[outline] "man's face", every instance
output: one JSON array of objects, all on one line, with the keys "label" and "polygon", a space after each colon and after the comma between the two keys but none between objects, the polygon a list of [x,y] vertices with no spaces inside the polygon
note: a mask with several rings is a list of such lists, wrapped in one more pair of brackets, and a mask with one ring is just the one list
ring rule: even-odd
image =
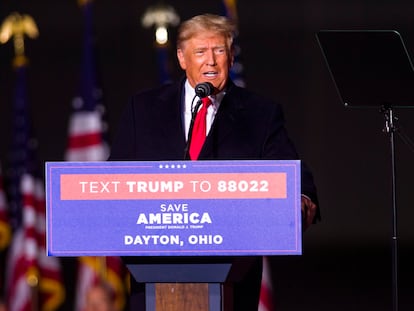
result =
[{"label": "man's face", "polygon": [[191,86],[194,87],[198,84],[204,82],[210,82],[219,91],[223,90],[228,79],[229,71],[233,61],[233,56],[230,50],[227,46],[225,37],[216,33],[207,31],[196,35],[185,42],[181,48],[177,50],[177,56],[181,67],[186,73],[187,78]]}]

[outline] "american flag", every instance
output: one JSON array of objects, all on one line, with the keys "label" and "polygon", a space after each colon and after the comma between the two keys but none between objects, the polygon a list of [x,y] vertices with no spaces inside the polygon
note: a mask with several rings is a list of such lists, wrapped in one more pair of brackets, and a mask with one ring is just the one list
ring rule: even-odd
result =
[{"label": "american flag", "polygon": [[102,161],[107,159],[109,154],[109,149],[106,140],[107,126],[104,121],[105,113],[105,109],[102,99],[102,91],[97,82],[97,70],[96,66],[92,18],[93,9],[92,5],[92,1],[85,1],[82,5],[82,11],[84,15],[84,24],[83,49],[80,88],[78,95],[72,101],[73,112],[69,120],[69,133],[68,144],[65,157],[66,161]]},{"label": "american flag", "polygon": [[[97,80],[97,72],[95,60],[95,50],[93,26],[92,20],[93,10],[93,1],[83,1],[81,7],[84,17],[84,35],[82,68],[79,94],[73,99],[73,112],[69,119],[68,142],[65,159],[68,161],[103,161],[107,160],[109,153],[108,143],[106,139],[107,131],[107,127],[105,121],[105,111],[102,98],[102,93]],[[123,264],[119,257],[78,257],[78,274],[75,297],[75,311],[82,311],[84,308],[87,294],[89,289],[99,284],[104,283],[112,289],[115,294],[115,302],[117,310],[121,310],[125,307],[126,300],[125,279],[127,274]]]},{"label": "american flag", "polygon": [[45,214],[44,185],[40,165],[37,159],[37,143],[31,125],[31,121],[26,91],[26,62],[16,64],[16,86],[15,99],[13,107],[13,131],[12,146],[10,154],[10,167],[8,173],[10,188],[11,223],[13,224],[13,236],[8,255],[6,287],[7,307],[9,311],[24,311],[35,310],[50,311],[57,310],[65,300],[65,290],[62,279],[60,263],[57,257],[46,257],[45,238]]},{"label": "american flag", "polygon": [[[274,310],[272,284],[271,273],[268,258],[263,257],[262,283],[261,285],[260,298],[258,310],[261,311],[270,311]],[[230,77],[237,86],[244,87],[246,86],[243,70],[244,71],[243,65],[241,61],[241,49],[239,43],[238,34],[238,30],[233,41],[234,49],[234,62],[232,67],[230,70]],[[223,4],[225,15],[235,23],[238,24],[237,4],[235,0],[223,0]]]}]

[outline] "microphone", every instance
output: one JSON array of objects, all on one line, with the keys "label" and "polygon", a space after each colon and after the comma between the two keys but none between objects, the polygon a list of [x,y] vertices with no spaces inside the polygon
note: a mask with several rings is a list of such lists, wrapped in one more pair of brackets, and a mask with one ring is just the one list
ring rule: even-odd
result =
[{"label": "microphone", "polygon": [[204,83],[200,83],[195,86],[195,94],[200,98],[204,98],[214,93],[214,87],[211,83],[207,82],[202,82]]}]

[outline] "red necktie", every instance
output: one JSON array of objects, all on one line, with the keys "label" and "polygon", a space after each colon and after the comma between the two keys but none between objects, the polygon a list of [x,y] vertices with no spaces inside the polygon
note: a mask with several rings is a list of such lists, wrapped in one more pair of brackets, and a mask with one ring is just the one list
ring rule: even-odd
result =
[{"label": "red necktie", "polygon": [[207,97],[202,98],[202,106],[196,116],[192,132],[191,142],[190,146],[189,153],[191,160],[197,160],[198,157],[204,143],[206,136],[206,122],[207,110],[211,103],[211,100]]}]

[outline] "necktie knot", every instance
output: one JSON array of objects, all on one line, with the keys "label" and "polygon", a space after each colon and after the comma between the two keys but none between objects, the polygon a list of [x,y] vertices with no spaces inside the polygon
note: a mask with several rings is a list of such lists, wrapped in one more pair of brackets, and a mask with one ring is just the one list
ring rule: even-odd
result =
[{"label": "necktie knot", "polygon": [[201,100],[203,104],[202,108],[207,109],[212,103],[211,99],[209,97],[205,97],[201,99]]}]

